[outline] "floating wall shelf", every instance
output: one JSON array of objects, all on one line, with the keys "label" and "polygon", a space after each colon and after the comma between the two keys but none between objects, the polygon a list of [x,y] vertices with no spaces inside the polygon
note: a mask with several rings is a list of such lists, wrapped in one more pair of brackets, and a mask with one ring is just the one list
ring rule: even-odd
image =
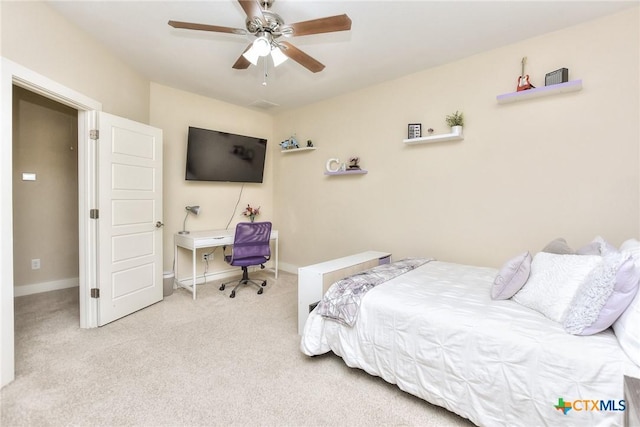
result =
[{"label": "floating wall shelf", "polygon": [[353,175],[366,174],[369,172],[367,171],[362,169],[359,169],[355,170],[347,170],[341,171],[331,172],[327,171],[323,173],[326,175],[332,176],[339,175]]},{"label": "floating wall shelf", "polygon": [[287,153],[305,151],[309,151],[314,150],[317,148],[315,147],[303,147],[301,148],[295,148],[291,149],[281,150],[281,153]]},{"label": "floating wall shelf", "polygon": [[406,139],[403,140],[404,143],[408,145],[412,145],[428,143],[450,141],[456,141],[465,139],[462,132],[452,132],[452,133],[433,135],[425,137]]},{"label": "floating wall shelf", "polygon": [[534,98],[549,96],[564,93],[578,91],[582,89],[582,80],[575,80],[553,85],[540,87],[527,90],[499,95],[496,97],[498,104],[514,103],[512,102],[522,101]]}]

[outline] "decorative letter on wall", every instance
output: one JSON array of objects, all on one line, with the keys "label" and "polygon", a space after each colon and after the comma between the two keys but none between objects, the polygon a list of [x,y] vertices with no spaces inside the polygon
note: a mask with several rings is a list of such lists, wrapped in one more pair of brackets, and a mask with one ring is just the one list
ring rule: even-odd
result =
[{"label": "decorative letter on wall", "polygon": [[[340,160],[336,158],[330,158],[326,163],[326,168],[327,172],[338,172],[340,169]],[[334,168],[331,167],[332,163],[336,163],[336,167]]]}]

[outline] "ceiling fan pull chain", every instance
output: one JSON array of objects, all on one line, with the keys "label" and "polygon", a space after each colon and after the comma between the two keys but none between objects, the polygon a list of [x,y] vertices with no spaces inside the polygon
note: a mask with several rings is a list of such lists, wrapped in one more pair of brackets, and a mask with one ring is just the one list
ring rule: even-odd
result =
[{"label": "ceiling fan pull chain", "polygon": [[263,81],[262,85],[265,86],[267,85],[267,78],[268,74],[267,73],[268,61],[266,56],[264,59],[263,57],[264,69],[264,74]]}]

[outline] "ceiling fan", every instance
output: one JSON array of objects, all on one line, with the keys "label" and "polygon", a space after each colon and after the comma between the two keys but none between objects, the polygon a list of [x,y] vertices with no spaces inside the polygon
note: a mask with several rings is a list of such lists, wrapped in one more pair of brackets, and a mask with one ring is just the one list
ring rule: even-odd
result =
[{"label": "ceiling fan", "polygon": [[238,0],[247,17],[245,29],[169,20],[168,24],[175,28],[227,33],[242,35],[253,34],[256,38],[245,50],[233,65],[233,69],[247,69],[250,64],[256,65],[259,58],[271,55],[275,66],[279,65],[289,57],[314,73],[321,71],[325,68],[323,64],[286,41],[279,40],[283,37],[291,37],[349,30],[351,29],[351,19],[345,14],[315,19],[287,25],[279,15],[269,10],[275,0]]}]

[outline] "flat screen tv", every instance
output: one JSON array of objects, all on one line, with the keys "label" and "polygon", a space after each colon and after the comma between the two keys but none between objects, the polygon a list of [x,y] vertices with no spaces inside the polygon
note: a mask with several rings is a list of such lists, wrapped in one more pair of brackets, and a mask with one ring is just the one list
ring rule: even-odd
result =
[{"label": "flat screen tv", "polygon": [[211,181],[257,183],[263,183],[263,178],[267,139],[258,138],[193,127],[189,127],[187,145],[186,168],[186,181]]}]

